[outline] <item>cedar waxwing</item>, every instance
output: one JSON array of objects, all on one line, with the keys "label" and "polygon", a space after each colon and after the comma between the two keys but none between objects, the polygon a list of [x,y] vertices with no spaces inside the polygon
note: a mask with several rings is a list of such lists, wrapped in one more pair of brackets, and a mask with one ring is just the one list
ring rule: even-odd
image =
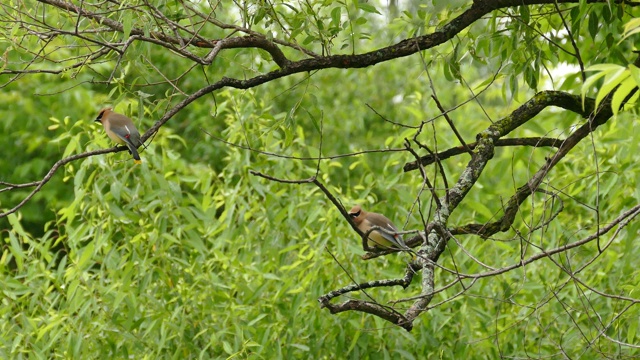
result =
[{"label": "cedar waxwing", "polygon": [[395,225],[387,218],[383,215],[376,213],[363,211],[360,205],[355,205],[348,213],[360,231],[366,233],[371,227],[376,226],[390,231],[390,233],[375,230],[370,233],[367,243],[369,247],[375,247],[381,249],[395,248],[398,249],[406,249],[407,247],[400,234],[390,234],[398,231]]},{"label": "cedar waxwing", "polygon": [[103,108],[100,112],[95,121],[102,123],[106,133],[115,143],[126,145],[133,157],[136,164],[140,164],[141,160],[137,150],[139,146],[143,145],[140,136],[140,134],[131,119],[121,114],[116,113],[112,111],[112,108]]}]

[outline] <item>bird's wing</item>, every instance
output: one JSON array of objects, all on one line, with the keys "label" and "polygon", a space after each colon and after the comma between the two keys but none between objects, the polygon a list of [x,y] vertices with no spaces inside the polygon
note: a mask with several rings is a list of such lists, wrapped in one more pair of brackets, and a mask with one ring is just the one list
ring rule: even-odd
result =
[{"label": "bird's wing", "polygon": [[[378,233],[387,240],[392,243],[398,245],[400,245],[397,238],[390,234],[386,232],[382,231],[375,231]],[[395,231],[396,230],[388,229],[391,231]]]},{"label": "bird's wing", "polygon": [[133,124],[131,120],[124,116],[119,114],[112,114],[109,120],[111,124],[110,131],[117,135],[121,139],[126,142],[130,142],[137,147],[141,145],[140,135],[137,129]]},{"label": "bird's wing", "polygon": [[399,234],[391,234],[398,231],[394,224],[387,218],[380,214],[372,213],[368,213],[371,219],[370,224],[374,226],[378,226],[384,229],[389,231],[390,233],[383,231],[377,231],[381,236],[390,242],[402,248],[406,247],[403,240],[402,236]]},{"label": "bird's wing", "polygon": [[[383,237],[400,248],[405,248],[407,247],[401,235],[399,234],[392,234],[381,231],[378,231]],[[388,225],[387,223],[387,230],[391,232],[396,232],[398,231],[393,224],[389,223]]]}]

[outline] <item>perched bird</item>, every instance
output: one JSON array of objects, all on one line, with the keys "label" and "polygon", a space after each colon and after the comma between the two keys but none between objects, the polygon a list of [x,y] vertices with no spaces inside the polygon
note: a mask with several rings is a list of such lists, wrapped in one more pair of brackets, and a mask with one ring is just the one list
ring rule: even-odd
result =
[{"label": "perched bird", "polygon": [[393,233],[398,231],[395,225],[387,218],[383,215],[376,213],[364,211],[360,205],[356,205],[349,211],[349,215],[360,231],[365,233],[374,226],[377,226],[390,232],[388,233],[381,231],[375,230],[370,233],[367,243],[368,247],[375,247],[381,249],[393,248],[400,249],[406,249],[407,247],[401,235]]},{"label": "perched bird", "polygon": [[101,110],[95,121],[100,122],[103,126],[107,135],[116,143],[126,145],[133,157],[136,164],[140,164],[141,160],[137,148],[142,145],[142,143],[139,132],[133,123],[132,120],[124,115],[113,112],[112,108],[107,107]]}]

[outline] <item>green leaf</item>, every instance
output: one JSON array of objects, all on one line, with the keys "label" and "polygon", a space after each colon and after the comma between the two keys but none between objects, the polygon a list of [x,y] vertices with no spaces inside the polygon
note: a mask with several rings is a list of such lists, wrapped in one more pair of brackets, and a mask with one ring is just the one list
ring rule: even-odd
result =
[{"label": "green leaf", "polygon": [[639,326],[630,326],[628,327],[627,328],[627,342],[631,344],[632,343],[637,343],[636,335],[638,327]]},{"label": "green leaf", "polygon": [[358,8],[366,12],[380,14],[378,15],[382,15],[374,6],[367,3],[358,3]]},{"label": "green leaf", "polygon": [[225,341],[222,342],[223,348],[223,349],[226,353],[230,355],[234,353],[234,352],[233,348],[229,342]]},{"label": "green leaf", "polygon": [[77,136],[72,136],[74,137],[69,138],[69,142],[67,144],[63,153],[62,157],[67,157],[75,153],[78,149],[79,145]]},{"label": "green leaf", "polygon": [[85,269],[87,266],[89,261],[93,256],[95,244],[92,240],[89,244],[83,248],[80,257],[77,262],[76,266],[80,269]]},{"label": "green leaf", "polygon": [[528,24],[530,20],[530,15],[529,6],[519,6],[519,10],[522,21],[524,24]]},{"label": "green leaf", "polygon": [[628,77],[621,83],[619,88],[617,89],[612,98],[612,110],[614,115],[617,115],[620,109],[621,105],[624,100],[629,94],[631,91],[638,87],[638,85],[633,77]]},{"label": "green leaf", "polygon": [[125,16],[122,23],[123,23],[123,35],[124,39],[128,39],[130,36],[132,28],[133,16]]},{"label": "green leaf", "polygon": [[19,271],[23,271],[24,267],[24,263],[25,255],[24,251],[22,250],[22,246],[20,242],[13,232],[10,232],[9,235],[10,249]]},{"label": "green leaf", "polygon": [[481,202],[471,200],[467,202],[469,207],[470,207],[479,214],[483,216],[483,219],[480,221],[490,221],[490,220],[495,218],[496,214],[492,211],[484,204]]},{"label": "green leaf", "polygon": [[110,186],[110,193],[114,198],[115,200],[119,202],[121,200],[120,196],[121,188],[123,185],[122,183],[118,182],[112,182]]},{"label": "green leaf", "polygon": [[630,20],[625,24],[624,29],[623,36],[620,42],[628,37],[637,33],[640,32],[640,18],[634,18]]},{"label": "green leaf", "polygon": [[18,216],[14,213],[7,215],[7,218],[11,226],[13,231],[17,233],[17,234],[22,237],[27,239],[28,235],[24,230],[24,229],[20,223]]},{"label": "green leaf", "polygon": [[619,67],[616,71],[612,71],[607,73],[603,84],[596,97],[596,101],[595,106],[597,108],[602,100],[616,87],[625,79],[629,77],[630,73],[627,69],[623,67]]},{"label": "green leaf", "polygon": [[339,27],[341,22],[341,8],[339,7],[335,7],[331,12],[332,24]]},{"label": "green leaf", "polygon": [[630,73],[636,84],[636,85],[640,86],[640,68],[639,68],[632,64],[631,65],[630,63],[629,68]]},{"label": "green leaf", "polygon": [[597,34],[600,27],[600,17],[598,16],[593,12],[589,14],[589,19],[588,26],[589,34],[594,41],[597,35]]},{"label": "green leaf", "polygon": [[610,64],[598,64],[585,69],[585,72],[597,71],[597,73],[588,77],[582,86],[581,90],[582,100],[583,105],[587,94],[598,80],[603,77],[613,72],[619,71],[624,68],[618,65]]}]

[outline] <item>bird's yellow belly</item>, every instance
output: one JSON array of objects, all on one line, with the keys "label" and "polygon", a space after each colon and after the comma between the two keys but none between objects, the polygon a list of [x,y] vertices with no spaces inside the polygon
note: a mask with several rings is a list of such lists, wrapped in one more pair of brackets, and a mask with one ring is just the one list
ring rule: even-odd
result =
[{"label": "bird's yellow belly", "polygon": [[377,232],[378,231],[374,231],[369,234],[368,245],[370,247],[374,247],[386,249],[387,248],[393,247],[393,244]]},{"label": "bird's yellow belly", "polygon": [[107,134],[110,139],[119,144],[125,144],[125,141],[123,140],[114,133],[110,131],[107,131]]}]

